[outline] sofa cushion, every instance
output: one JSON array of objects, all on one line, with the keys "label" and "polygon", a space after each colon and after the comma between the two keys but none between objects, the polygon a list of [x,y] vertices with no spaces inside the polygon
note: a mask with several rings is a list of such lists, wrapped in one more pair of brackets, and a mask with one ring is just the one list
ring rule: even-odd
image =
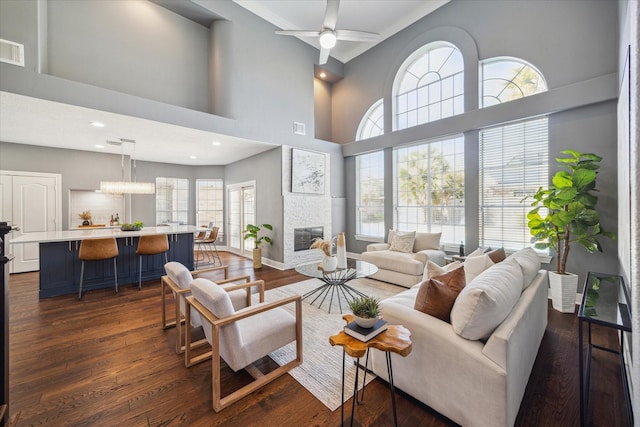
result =
[{"label": "sofa cushion", "polygon": [[465,273],[467,284],[471,282],[479,275],[490,267],[495,264],[487,254],[480,253],[475,255],[472,252],[472,255],[466,257],[464,264]]},{"label": "sofa cushion", "polygon": [[466,339],[473,340],[488,338],[493,331],[509,314],[519,299],[523,285],[523,274],[520,266],[514,258],[497,264],[483,272],[463,288],[455,302],[451,312],[451,323],[455,332]]},{"label": "sofa cushion", "polygon": [[410,253],[413,252],[414,241],[416,232],[402,232],[396,231],[392,241],[390,241],[390,250],[395,251],[406,253]]},{"label": "sofa cushion", "polygon": [[382,251],[366,252],[362,254],[362,260],[368,262],[372,263],[378,267],[378,269],[400,272],[415,276],[422,276],[424,269],[424,264],[420,261],[416,259],[413,255],[395,251],[387,250]]},{"label": "sofa cushion", "polygon": [[458,268],[448,271],[441,275],[424,280],[420,285],[414,305],[414,309],[438,318],[446,322],[450,322],[450,316],[451,310],[458,295],[465,286],[464,268],[460,265]]},{"label": "sofa cushion", "polygon": [[417,252],[428,249],[439,250],[440,248],[441,232],[435,233],[430,233],[416,232],[414,244],[413,248],[413,252]]},{"label": "sofa cushion", "polygon": [[540,259],[536,251],[531,248],[525,248],[510,255],[508,259],[512,258],[516,260],[522,269],[524,277],[523,288],[524,289],[528,287],[536,276],[540,268]]},{"label": "sofa cushion", "polygon": [[498,249],[492,250],[488,252],[487,251],[487,256],[496,264],[505,260],[506,259],[506,255],[503,247]]},{"label": "sofa cushion", "polygon": [[423,275],[423,279],[427,279],[442,275],[449,271],[453,270],[463,265],[460,261],[455,261],[451,263],[444,266],[441,266],[432,261],[429,260],[426,265]]}]

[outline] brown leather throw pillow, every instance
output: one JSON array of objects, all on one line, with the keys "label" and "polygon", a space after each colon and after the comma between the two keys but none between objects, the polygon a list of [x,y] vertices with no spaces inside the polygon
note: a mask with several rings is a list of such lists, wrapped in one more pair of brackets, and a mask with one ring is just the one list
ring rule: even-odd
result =
[{"label": "brown leather throw pillow", "polygon": [[506,255],[504,249],[505,248],[498,248],[500,249],[493,250],[487,253],[488,257],[496,264],[506,259]]},{"label": "brown leather throw pillow", "polygon": [[465,285],[465,278],[464,267],[460,266],[439,276],[428,279],[422,282],[415,300],[414,309],[438,318],[446,322],[450,322],[450,313],[453,306],[458,295]]}]

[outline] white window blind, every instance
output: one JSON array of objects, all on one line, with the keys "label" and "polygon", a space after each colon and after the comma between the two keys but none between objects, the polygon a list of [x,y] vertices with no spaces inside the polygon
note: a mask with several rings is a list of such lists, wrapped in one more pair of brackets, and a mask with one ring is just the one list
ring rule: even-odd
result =
[{"label": "white window blind", "polygon": [[521,202],[524,197],[535,193],[540,186],[547,186],[549,181],[548,168],[548,118],[536,119],[480,131],[480,155],[479,186],[480,210],[479,215],[480,245],[516,250],[530,246],[530,236],[526,216],[531,207],[529,202]]},{"label": "white window blind", "polygon": [[384,217],[384,151],[376,152],[357,156],[356,161],[357,184],[356,185],[356,198],[357,202],[356,211],[356,234],[362,236],[384,238],[385,234]]},{"label": "white window blind", "polygon": [[401,231],[442,232],[441,244],[455,244],[464,240],[465,233],[464,176],[464,136],[456,137],[397,148],[393,150],[394,160],[394,227]]}]

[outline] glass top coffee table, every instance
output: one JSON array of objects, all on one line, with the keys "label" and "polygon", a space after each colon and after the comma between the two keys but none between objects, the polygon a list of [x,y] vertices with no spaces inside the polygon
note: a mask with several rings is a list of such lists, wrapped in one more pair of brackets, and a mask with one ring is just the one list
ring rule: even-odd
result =
[{"label": "glass top coffee table", "polygon": [[343,299],[346,301],[345,308],[347,308],[349,302],[359,297],[364,297],[368,296],[348,285],[348,282],[354,279],[367,277],[376,273],[378,269],[375,265],[364,261],[352,259],[347,259],[347,268],[326,272],[316,263],[301,265],[294,268],[297,272],[306,276],[320,279],[322,283],[320,286],[302,296],[303,300],[316,296],[310,303],[312,305],[319,300],[318,305],[320,309],[328,298],[328,311],[330,314],[334,299],[336,300],[341,314],[343,309]]}]

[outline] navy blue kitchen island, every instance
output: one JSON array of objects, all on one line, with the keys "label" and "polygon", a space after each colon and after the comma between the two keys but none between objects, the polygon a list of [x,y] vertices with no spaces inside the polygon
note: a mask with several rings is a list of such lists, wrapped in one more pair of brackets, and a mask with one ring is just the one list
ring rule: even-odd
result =
[{"label": "navy blue kitchen island", "polygon": [[[198,228],[194,226],[162,226],[158,227],[147,227],[137,231],[122,231],[116,228],[47,232],[24,235],[10,241],[11,244],[39,242],[40,280],[39,298],[78,293],[81,263],[77,256],[81,240],[110,237],[115,237],[118,245],[117,272],[119,286],[138,282],[138,260],[136,249],[141,235],[166,234],[169,242],[168,260],[180,262],[192,271],[194,265],[193,234]],[[83,289],[87,291],[104,288],[114,288],[114,270],[112,261],[108,260],[86,263]],[[142,281],[158,279],[164,274],[164,255],[143,256],[142,273]]]}]

